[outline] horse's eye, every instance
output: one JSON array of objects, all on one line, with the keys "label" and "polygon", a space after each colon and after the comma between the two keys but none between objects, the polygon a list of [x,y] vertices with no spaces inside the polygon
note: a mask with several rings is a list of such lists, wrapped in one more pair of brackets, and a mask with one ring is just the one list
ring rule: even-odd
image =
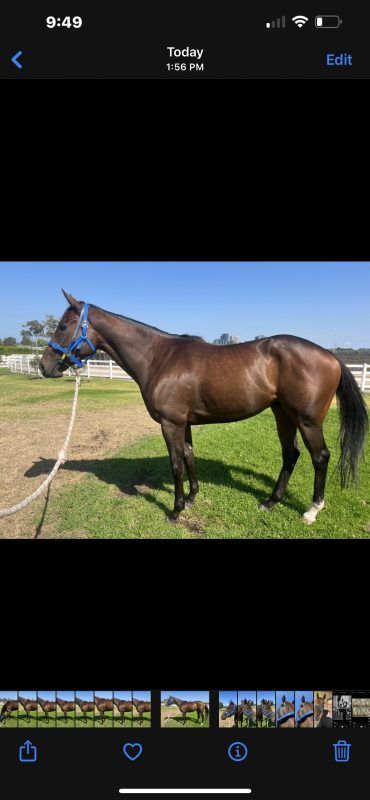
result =
[{"label": "horse's eye", "polygon": [[60,331],[64,331],[66,328],[67,327],[65,323],[59,323],[58,327]]}]

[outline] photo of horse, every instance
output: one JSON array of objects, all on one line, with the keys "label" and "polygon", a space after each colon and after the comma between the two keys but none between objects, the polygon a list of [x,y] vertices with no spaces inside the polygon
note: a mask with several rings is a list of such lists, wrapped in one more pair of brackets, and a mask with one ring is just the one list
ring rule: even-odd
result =
[{"label": "photo of horse", "polygon": [[62,728],[75,728],[75,715],[76,709],[75,692],[71,690],[67,691],[61,690],[57,690],[56,695],[56,726]]},{"label": "photo of horse", "polygon": [[237,726],[238,706],[238,695],[237,690],[231,690],[227,691],[219,691],[219,717],[218,722],[219,728],[231,728]]},{"label": "photo of horse", "polygon": [[113,725],[116,727],[132,728],[133,711],[132,694],[131,690],[118,690],[113,692]]},{"label": "photo of horse", "polygon": [[333,726],[333,695],[332,690],[315,690],[314,695],[314,728],[325,728]]},{"label": "photo of horse", "polygon": [[37,692],[37,701],[38,707],[37,724],[39,728],[47,727],[48,729],[56,726],[56,691],[41,690]]},{"label": "photo of horse", "polygon": [[161,691],[161,728],[209,728],[209,692],[197,692],[191,691],[187,692],[177,691]]},{"label": "photo of horse", "polygon": [[257,695],[256,690],[242,690],[238,689],[238,704],[237,727],[240,728],[246,727],[247,728],[253,728],[257,727]]},{"label": "photo of horse", "polygon": [[28,728],[37,727],[38,706],[37,699],[37,690],[23,690],[18,692],[18,727],[22,728],[23,727]]},{"label": "photo of horse", "polygon": [[113,694],[113,690],[99,690],[94,692],[94,702],[95,706],[94,723],[95,728],[113,728],[113,715],[114,709]]},{"label": "photo of horse", "polygon": [[[105,263],[103,292],[100,263],[24,263],[7,268],[0,262],[1,285],[7,301],[7,315],[0,315],[0,401],[3,432],[0,462],[0,538],[167,539],[370,539],[368,488],[370,383],[370,328],[367,321],[370,286],[370,264],[312,262],[162,263]],[[184,274],[197,292],[191,303],[174,303],[174,297],[182,296]],[[67,450],[62,446],[75,402],[77,408]],[[41,335],[26,331],[27,319],[35,321]],[[351,286],[361,286],[354,302],[348,302]],[[46,485],[59,487],[46,495]],[[67,460],[56,458],[67,452]]]},{"label": "photo of horse", "polygon": [[276,707],[275,692],[270,690],[266,691],[259,690],[257,693],[257,727],[262,728],[270,728],[275,727],[275,713]]},{"label": "photo of horse", "polygon": [[133,727],[151,727],[151,691],[136,691],[138,690],[132,692],[133,715],[132,719]]},{"label": "photo of horse", "polygon": [[94,727],[94,716],[95,710],[94,695],[93,691],[76,690],[75,695],[75,726],[82,728]]},{"label": "photo of horse", "polygon": [[4,728],[18,727],[18,695],[17,691],[8,691],[0,690],[0,729]]},{"label": "photo of horse", "polygon": [[295,703],[296,707],[295,718],[295,722],[296,728],[313,728],[314,724],[314,703],[313,690],[295,690]]},{"label": "photo of horse", "polygon": [[276,728],[295,728],[295,693],[291,690],[280,691],[280,690],[276,692]]}]

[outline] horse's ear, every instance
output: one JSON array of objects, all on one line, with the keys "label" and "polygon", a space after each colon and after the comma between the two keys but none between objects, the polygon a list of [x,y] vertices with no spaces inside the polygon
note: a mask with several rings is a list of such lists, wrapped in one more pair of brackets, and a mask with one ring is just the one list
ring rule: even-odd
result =
[{"label": "horse's ear", "polygon": [[81,303],[75,299],[72,295],[67,293],[64,289],[62,289],[62,293],[63,293],[68,303],[73,309],[79,313],[80,309]]},{"label": "horse's ear", "polygon": [[305,703],[305,696],[302,696],[302,703]]},{"label": "horse's ear", "polygon": [[286,697],[285,699],[285,695],[283,695],[282,698],[282,703],[285,703]]},{"label": "horse's ear", "polygon": [[326,698],[326,694],[325,692],[322,699],[325,700]]}]

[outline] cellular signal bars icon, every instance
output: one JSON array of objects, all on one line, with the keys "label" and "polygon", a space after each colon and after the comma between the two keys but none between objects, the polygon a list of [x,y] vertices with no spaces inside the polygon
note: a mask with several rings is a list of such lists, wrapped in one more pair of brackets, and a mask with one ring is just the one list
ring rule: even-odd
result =
[{"label": "cellular signal bars icon", "polygon": [[280,18],[276,18],[278,19],[266,23],[266,28],[271,29],[276,29],[285,28],[286,26],[286,18],[287,17],[283,16]]}]

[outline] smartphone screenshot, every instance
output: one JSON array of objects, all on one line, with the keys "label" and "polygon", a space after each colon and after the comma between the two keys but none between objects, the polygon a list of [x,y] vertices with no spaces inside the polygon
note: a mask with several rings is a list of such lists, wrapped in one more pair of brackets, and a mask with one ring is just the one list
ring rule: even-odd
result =
[{"label": "smartphone screenshot", "polygon": [[366,607],[367,541],[370,537],[370,492],[368,417],[370,401],[369,261],[329,260],[47,260],[0,261],[2,308],[0,320],[0,557],[2,581],[2,653],[0,693],[0,762],[3,797],[118,799],[122,797],[232,796],[341,799],[367,795],[370,733],[370,694],[362,613]]},{"label": "smartphone screenshot", "polygon": [[0,37],[0,76],[4,79],[135,79],[201,80],[206,79],[335,79],[370,78],[368,38],[370,15],[368,6],[362,3],[320,2],[246,4],[241,0],[233,0],[228,4],[206,0],[200,3],[193,0],[174,2],[166,0],[119,3],[67,3],[63,0],[50,4],[37,0],[32,4],[20,0],[12,4],[7,3],[3,9]]}]

